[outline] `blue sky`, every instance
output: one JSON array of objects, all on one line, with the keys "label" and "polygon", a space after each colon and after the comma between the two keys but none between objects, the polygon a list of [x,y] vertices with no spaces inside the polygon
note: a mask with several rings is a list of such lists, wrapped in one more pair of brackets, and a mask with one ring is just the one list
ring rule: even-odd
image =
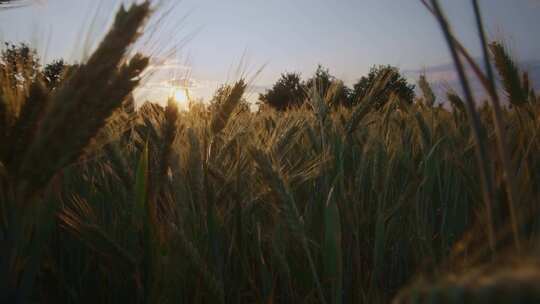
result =
[{"label": "blue sky", "polygon": [[[169,69],[162,68],[162,79],[148,83],[148,89],[163,87],[164,79],[189,73],[194,95],[206,97],[222,82],[238,79],[237,67],[251,76],[261,66],[265,66],[254,82],[253,94],[274,82],[282,71],[297,71],[308,77],[319,63],[329,68],[330,72],[350,84],[367,72],[370,66],[376,64],[393,64],[404,70],[417,70],[449,62],[448,51],[435,21],[417,0],[186,0],[181,0],[161,25],[166,29],[161,35],[157,53],[178,44],[178,51],[167,59]],[[78,61],[88,48],[85,42],[87,37],[99,36],[106,28],[112,14],[120,1],[70,0],[40,0],[38,4],[23,8],[0,11],[0,39],[11,41],[27,41],[37,46],[41,54],[48,59],[62,57]],[[540,1],[532,0],[480,0],[490,37],[505,40],[519,60],[540,60],[540,39],[535,35],[540,26]],[[441,1],[458,35],[474,55],[480,54],[469,0],[447,0]],[[188,43],[182,43],[188,37]]]}]

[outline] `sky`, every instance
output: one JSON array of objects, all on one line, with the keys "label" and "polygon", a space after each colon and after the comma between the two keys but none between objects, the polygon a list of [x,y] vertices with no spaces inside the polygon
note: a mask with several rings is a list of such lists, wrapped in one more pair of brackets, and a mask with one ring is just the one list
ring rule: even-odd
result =
[{"label": "sky", "polygon": [[[251,80],[251,98],[270,86],[284,72],[299,72],[307,79],[320,64],[329,69],[332,74],[350,84],[368,72],[370,67],[377,64],[392,64],[405,71],[417,71],[450,63],[448,50],[435,20],[417,0],[182,0],[172,5],[173,0],[156,14],[170,11],[159,25],[162,29],[149,39],[154,41],[153,47],[155,79],[147,81],[141,91],[144,98],[161,98],[170,91],[171,79],[189,78],[190,95],[207,99],[219,85],[246,76]],[[110,24],[111,17],[122,0],[38,0],[37,4],[25,7],[0,11],[0,41],[25,41],[36,47],[45,61],[60,57],[73,61],[81,61]],[[540,27],[540,0],[480,0],[489,37],[493,39],[504,39],[515,57],[525,61],[540,60],[540,39],[534,35]],[[475,57],[480,54],[470,0],[441,0],[442,4],[458,36]]]}]

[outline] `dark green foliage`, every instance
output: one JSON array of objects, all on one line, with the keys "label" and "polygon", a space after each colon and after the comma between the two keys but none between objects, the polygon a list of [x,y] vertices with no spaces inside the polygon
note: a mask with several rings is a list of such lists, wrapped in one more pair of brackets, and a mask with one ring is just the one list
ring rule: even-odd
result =
[{"label": "dark green foliage", "polygon": [[265,94],[260,94],[259,99],[263,104],[266,104],[278,110],[284,110],[302,105],[306,97],[305,89],[301,81],[300,74],[296,73],[283,73],[281,76],[271,89],[267,90]]},{"label": "dark green foliage", "polygon": [[63,59],[58,59],[60,60],[55,60],[48,64],[43,68],[43,76],[48,88],[53,89],[57,87],[60,83],[63,78],[63,74],[68,67],[67,66]]},{"label": "dark green foliage", "polygon": [[63,77],[64,72],[68,67],[63,59],[55,60],[47,64],[42,69],[36,50],[30,48],[27,44],[23,43],[17,45],[5,42],[4,48],[0,54],[0,68],[7,77],[12,87],[23,85],[26,86],[38,79],[44,82],[48,89],[53,89],[59,85]]},{"label": "dark green foliage", "polygon": [[353,104],[361,101],[363,97],[367,95],[369,89],[380,75],[384,74],[391,73],[391,78],[388,80],[386,88],[380,92],[376,102],[376,108],[381,108],[389,99],[392,94],[394,94],[402,101],[408,104],[412,104],[415,96],[414,90],[415,86],[407,83],[407,81],[399,72],[397,68],[387,65],[380,66],[375,66],[371,68],[369,74],[359,79],[353,86],[351,97]]},{"label": "dark green foliage", "polygon": [[346,106],[350,105],[350,89],[346,86],[338,79],[329,73],[329,70],[324,68],[323,66],[319,65],[316,70],[313,76],[309,79],[305,81],[304,86],[307,92],[314,90],[321,96],[329,102],[333,106]]},{"label": "dark green foliage", "polygon": [[277,110],[284,110],[297,107],[303,105],[306,99],[315,93],[319,96],[329,105],[333,107],[342,106],[352,106],[356,104],[369,93],[370,88],[374,86],[376,82],[381,80],[384,75],[386,87],[378,90],[378,95],[373,97],[375,108],[381,108],[393,94],[403,102],[410,105],[414,99],[414,85],[409,85],[404,77],[400,75],[398,69],[390,66],[383,66],[373,67],[368,75],[361,78],[354,86],[352,90],[342,83],[343,82],[330,74],[329,70],[319,65],[316,70],[313,76],[306,81],[302,81],[299,74],[295,73],[282,74],[279,80],[275,83],[273,87],[264,94],[260,94],[259,99],[262,104],[266,104]]},{"label": "dark green foliage", "polygon": [[312,77],[305,81],[305,85],[306,89],[310,90],[314,88],[319,91],[321,96],[325,96],[327,91],[329,90],[332,83],[337,79],[329,73],[329,70],[318,64],[316,71]]},{"label": "dark green foliage", "polygon": [[27,44],[23,43],[17,45],[5,42],[4,47],[0,54],[0,69],[7,77],[6,81],[8,81],[13,88],[20,85],[27,85],[33,81],[39,74],[40,63],[35,50],[30,48]]}]

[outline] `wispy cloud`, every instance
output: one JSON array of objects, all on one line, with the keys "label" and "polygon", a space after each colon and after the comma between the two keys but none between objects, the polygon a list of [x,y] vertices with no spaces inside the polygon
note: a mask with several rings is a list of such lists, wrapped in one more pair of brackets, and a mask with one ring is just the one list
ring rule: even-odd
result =
[{"label": "wispy cloud", "polygon": [[196,89],[200,89],[209,88],[215,83],[210,81],[200,80],[195,79],[190,77],[181,77],[179,78],[174,78],[166,79],[158,81],[150,81],[141,86],[141,88],[146,89],[169,89],[174,88],[195,90]]},{"label": "wispy cloud", "polygon": [[147,70],[150,71],[173,71],[179,72],[190,73],[192,69],[190,66],[178,59],[168,59],[152,58],[149,66]]}]

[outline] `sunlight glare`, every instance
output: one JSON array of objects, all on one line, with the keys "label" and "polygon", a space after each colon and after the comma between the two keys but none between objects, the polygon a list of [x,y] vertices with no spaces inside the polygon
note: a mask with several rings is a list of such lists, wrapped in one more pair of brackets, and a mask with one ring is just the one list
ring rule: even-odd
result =
[{"label": "sunlight glare", "polygon": [[177,87],[173,88],[172,89],[171,97],[179,104],[186,104],[188,99],[186,93],[185,88]]}]

